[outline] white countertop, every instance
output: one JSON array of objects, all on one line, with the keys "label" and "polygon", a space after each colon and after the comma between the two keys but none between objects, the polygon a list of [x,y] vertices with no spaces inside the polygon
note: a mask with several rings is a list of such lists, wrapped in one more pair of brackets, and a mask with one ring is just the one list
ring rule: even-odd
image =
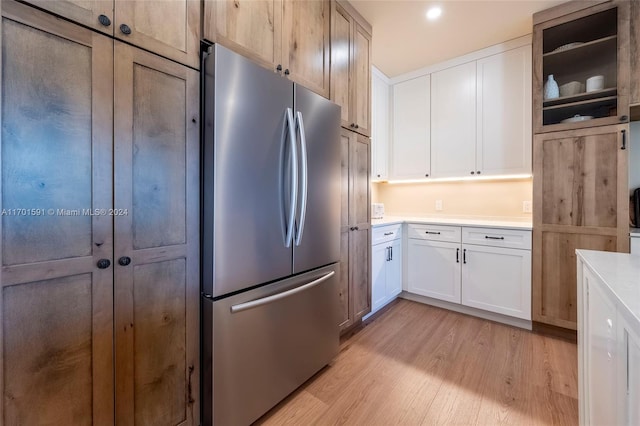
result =
[{"label": "white countertop", "polygon": [[532,230],[532,225],[531,221],[506,218],[498,218],[484,217],[486,218],[445,216],[421,217],[388,216],[382,219],[372,219],[371,223],[373,227],[393,224],[408,223],[449,225],[477,227],[489,227],[509,229]]},{"label": "white countertop", "polygon": [[636,321],[635,327],[640,333],[640,256],[623,253],[583,250],[577,250],[578,255],[596,274],[608,287],[604,290],[609,290],[613,299],[617,301],[618,309],[624,309],[628,315],[624,315]]}]

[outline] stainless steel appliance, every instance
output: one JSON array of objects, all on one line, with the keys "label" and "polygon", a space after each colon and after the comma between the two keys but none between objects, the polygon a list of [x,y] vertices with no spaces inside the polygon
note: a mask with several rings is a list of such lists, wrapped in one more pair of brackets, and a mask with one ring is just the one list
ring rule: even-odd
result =
[{"label": "stainless steel appliance", "polygon": [[253,422],[327,364],[337,354],[339,341],[338,318],[338,288],[340,241],[340,203],[341,159],[339,138],[340,110],[335,104],[275,73],[265,69],[219,45],[210,47],[203,64],[204,133],[203,138],[202,286],[203,336],[203,421],[205,425],[244,425]]}]

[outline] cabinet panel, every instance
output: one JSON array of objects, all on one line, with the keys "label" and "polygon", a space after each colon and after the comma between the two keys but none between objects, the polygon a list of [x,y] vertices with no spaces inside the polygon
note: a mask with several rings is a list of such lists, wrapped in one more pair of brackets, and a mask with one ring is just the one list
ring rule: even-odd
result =
[{"label": "cabinet panel", "polygon": [[386,274],[386,298],[388,299],[397,295],[402,291],[402,239],[398,239],[393,241],[390,246],[391,250],[391,260],[388,262]]},{"label": "cabinet panel", "polygon": [[462,254],[460,248],[460,244],[444,242],[426,241],[410,239],[408,245],[408,261],[407,275],[408,291],[417,294],[455,303],[461,303],[461,274],[460,261]]},{"label": "cabinet panel", "polygon": [[591,397],[588,409],[589,423],[594,425],[617,424],[617,402],[616,363],[617,359],[616,346],[616,307],[603,292],[599,284],[588,269],[583,270],[584,277],[587,281],[587,304],[586,327],[588,331],[586,346],[587,379]]},{"label": "cabinet panel", "polygon": [[[123,44],[116,42],[115,106],[117,112],[114,125],[117,143],[115,154],[115,208],[128,210],[128,215],[115,216],[116,256],[129,256],[131,265],[116,265],[115,279],[116,295],[115,309],[116,351],[116,419],[120,424],[158,424],[162,422],[193,425],[199,423],[199,308],[199,136],[198,73],[191,69]],[[143,215],[157,226],[176,227],[165,232],[155,231],[143,224]],[[164,173],[158,175],[149,170],[150,165]]]},{"label": "cabinet panel", "polygon": [[341,107],[341,123],[343,127],[348,127],[354,122],[351,121],[352,113],[351,108],[352,102],[352,84],[350,79],[352,63],[352,56],[353,52],[351,44],[351,35],[353,20],[343,8],[338,5],[336,1],[332,1],[332,8],[331,33],[331,67],[330,96],[331,100]]},{"label": "cabinet panel", "polygon": [[339,290],[340,312],[340,318],[339,325],[341,331],[349,327],[353,322],[350,309],[350,275],[349,252],[349,239],[350,233],[348,230],[341,233],[341,244]]},{"label": "cabinet panel", "polygon": [[531,251],[525,250],[487,247],[472,245],[463,245],[462,304],[485,310],[529,320],[531,319]]},{"label": "cabinet panel", "polygon": [[351,144],[350,163],[351,188],[350,199],[350,223],[361,228],[368,228],[370,221],[370,148],[369,139],[360,135],[354,135],[354,139]]},{"label": "cabinet panel", "polygon": [[6,424],[113,424],[113,305],[112,268],[100,269],[95,265],[101,258],[112,262],[113,248],[112,225],[110,216],[91,216],[86,210],[111,208],[112,144],[112,103],[113,85],[113,43],[106,37],[21,4],[2,0],[2,70],[1,81],[2,103],[1,165],[2,210],[43,209],[40,215],[3,214],[1,223],[0,316],[3,329],[0,346],[3,401],[0,416]]},{"label": "cabinet panel", "polygon": [[568,233],[544,231],[534,228],[534,256],[538,257],[533,273],[533,320],[576,330],[577,314],[576,273],[576,260],[575,249],[583,249],[609,251],[616,251],[616,238],[612,236]]},{"label": "cabinet panel", "polygon": [[396,84],[393,88],[393,126],[391,178],[398,179],[416,179],[429,177],[431,171],[430,146],[431,142],[430,77],[429,75]]},{"label": "cabinet panel", "polygon": [[[116,0],[115,28],[114,35],[118,38],[163,56],[199,69],[199,50],[201,15],[201,2],[190,0],[177,0],[165,1],[161,0],[139,1],[128,1]],[[130,34],[126,34],[121,25],[127,25],[130,29]]]},{"label": "cabinet panel", "polygon": [[389,148],[389,142],[390,134],[389,125],[390,87],[382,77],[378,75],[379,71],[372,72],[372,124],[371,122],[372,134],[371,141],[372,147],[372,178],[375,180],[384,180],[388,178]]},{"label": "cabinet panel", "polygon": [[387,294],[386,292],[387,282],[387,270],[389,262],[389,244],[378,244],[372,246],[372,267],[371,271],[372,293],[372,310],[376,310],[385,302]]},{"label": "cabinet panel", "polygon": [[629,329],[624,329],[624,342],[626,345],[626,355],[627,359],[626,366],[627,370],[625,375],[627,380],[626,386],[627,390],[625,403],[626,409],[624,415],[624,420],[619,419],[619,423],[623,421],[625,425],[631,426],[640,424],[640,406],[637,401],[640,401],[640,337]]},{"label": "cabinet panel", "polygon": [[70,20],[106,34],[113,35],[113,25],[106,26],[99,23],[99,16],[103,15],[113,21],[114,17],[114,0],[28,0],[27,2],[52,13],[62,16]]},{"label": "cabinet panel", "polygon": [[484,175],[517,174],[531,173],[532,134],[531,113],[531,46],[525,46],[477,61],[477,168]]},{"label": "cabinet panel", "polygon": [[370,262],[370,229],[360,229],[351,232],[350,239],[350,256],[349,267],[352,281],[350,298],[353,306],[352,312],[354,321],[356,321],[371,311],[371,279],[369,274]]},{"label": "cabinet panel", "polygon": [[355,23],[353,41],[353,80],[355,81],[354,88],[354,121],[356,125],[356,131],[367,136],[371,136],[371,67],[371,37],[359,24]]},{"label": "cabinet panel", "polygon": [[284,9],[283,13],[284,21],[284,39],[286,43],[283,52],[287,55],[282,58],[283,68],[290,69],[292,79],[306,87],[325,97],[329,98],[330,30],[330,20],[331,6],[329,0],[289,0],[284,2]]},{"label": "cabinet panel", "polygon": [[[640,2],[634,1],[630,1],[630,36],[631,40],[630,49],[630,70],[636,70],[640,69]],[[630,104],[640,104],[640,76],[635,72],[630,73]]]},{"label": "cabinet panel", "polygon": [[207,40],[218,42],[243,54],[272,69],[279,63],[281,55],[282,33],[282,0],[250,0],[246,1],[214,0],[204,0],[204,36]]},{"label": "cabinet panel", "polygon": [[475,175],[476,170],[476,63],[472,62],[434,73],[431,77],[431,148],[433,177],[455,177]]}]

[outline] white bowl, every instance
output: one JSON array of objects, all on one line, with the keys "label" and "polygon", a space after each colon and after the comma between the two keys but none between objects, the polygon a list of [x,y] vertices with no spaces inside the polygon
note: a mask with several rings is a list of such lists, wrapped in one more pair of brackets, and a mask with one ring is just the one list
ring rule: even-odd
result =
[{"label": "white bowl", "polygon": [[580,82],[576,81],[571,81],[571,82],[564,84],[559,87],[560,95],[562,97],[576,95],[582,92],[582,85]]},{"label": "white bowl", "polygon": [[589,116],[575,115],[576,116],[566,119],[562,120],[561,123],[569,123],[580,122],[589,120],[593,119],[593,116]]}]

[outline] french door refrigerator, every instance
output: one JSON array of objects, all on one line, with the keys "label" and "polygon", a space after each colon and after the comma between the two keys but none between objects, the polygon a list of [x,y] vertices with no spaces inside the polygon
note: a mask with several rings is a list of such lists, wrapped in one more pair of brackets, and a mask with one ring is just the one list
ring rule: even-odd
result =
[{"label": "french door refrigerator", "polygon": [[203,418],[204,425],[245,425],[254,421],[330,362],[337,353],[339,341],[338,319],[339,313],[338,287],[340,244],[340,198],[341,162],[339,137],[340,109],[335,104],[219,45],[209,47],[203,62],[203,102],[204,106],[202,210]]}]

